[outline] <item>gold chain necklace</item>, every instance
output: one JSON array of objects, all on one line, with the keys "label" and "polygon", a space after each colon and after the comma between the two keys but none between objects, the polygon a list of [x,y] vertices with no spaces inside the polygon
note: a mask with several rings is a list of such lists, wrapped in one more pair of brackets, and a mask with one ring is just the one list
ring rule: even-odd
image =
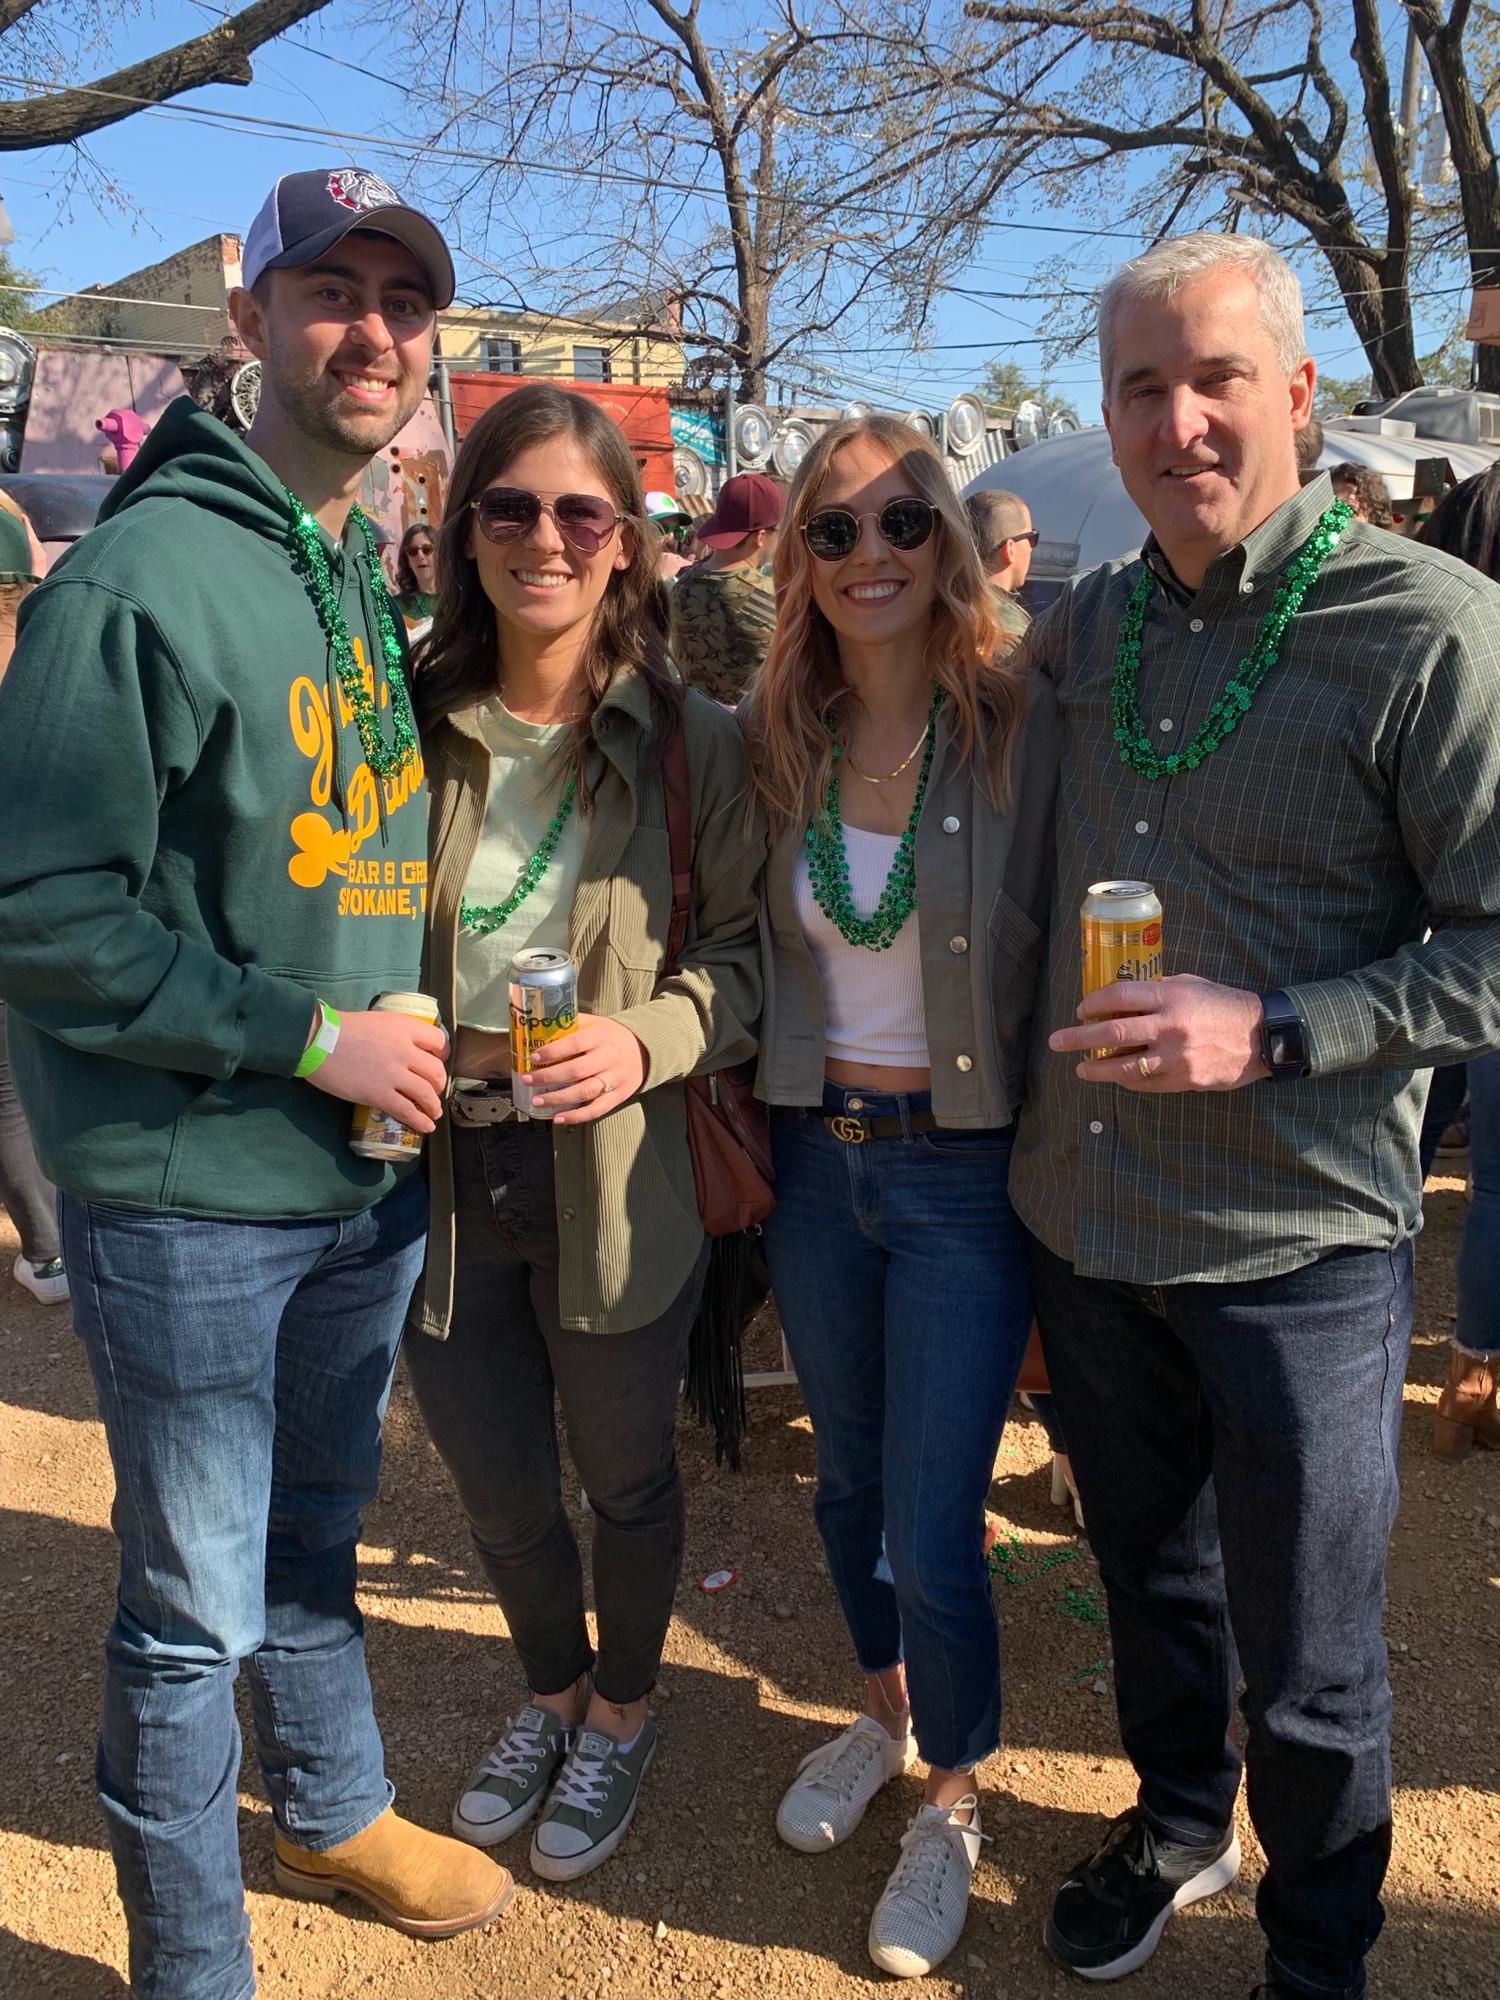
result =
[{"label": "gold chain necklace", "polygon": [[869,773],[862,769],[853,758],[852,751],[846,746],[844,752],[845,760],[856,776],[868,783],[879,785],[891,782],[909,767],[924,746],[932,726],[930,720],[910,751],[892,772],[881,776]]}]

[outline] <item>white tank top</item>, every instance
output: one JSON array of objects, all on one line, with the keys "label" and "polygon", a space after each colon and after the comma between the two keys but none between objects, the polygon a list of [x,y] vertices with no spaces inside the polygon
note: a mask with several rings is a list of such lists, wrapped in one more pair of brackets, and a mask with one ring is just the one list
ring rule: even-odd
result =
[{"label": "white tank top", "polygon": [[[921,974],[918,912],[911,912],[891,948],[877,953],[848,943],[819,908],[812,893],[805,847],[799,848],[793,867],[793,893],[800,924],[821,979],[826,1017],[826,1058],[874,1067],[929,1068]],[[844,826],[843,831],[853,905],[865,917],[874,911],[899,844],[899,837]]]}]

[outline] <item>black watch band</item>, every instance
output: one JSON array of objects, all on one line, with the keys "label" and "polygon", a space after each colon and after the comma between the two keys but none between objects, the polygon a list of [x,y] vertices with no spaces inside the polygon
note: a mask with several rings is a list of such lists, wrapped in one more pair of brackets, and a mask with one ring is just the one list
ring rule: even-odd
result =
[{"label": "black watch band", "polygon": [[1262,994],[1263,1020],[1260,1030],[1260,1054],[1274,1081],[1305,1077],[1311,1072],[1306,1023],[1284,990],[1276,989]]}]

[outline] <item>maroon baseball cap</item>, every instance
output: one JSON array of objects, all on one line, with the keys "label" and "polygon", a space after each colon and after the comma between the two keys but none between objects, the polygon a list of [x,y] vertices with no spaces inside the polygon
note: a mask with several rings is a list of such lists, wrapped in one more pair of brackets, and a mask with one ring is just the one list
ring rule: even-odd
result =
[{"label": "maroon baseball cap", "polygon": [[696,530],[696,540],[714,549],[725,549],[735,545],[757,530],[776,528],[779,524],[785,507],[782,489],[767,475],[753,472],[733,476],[722,487],[713,513]]}]

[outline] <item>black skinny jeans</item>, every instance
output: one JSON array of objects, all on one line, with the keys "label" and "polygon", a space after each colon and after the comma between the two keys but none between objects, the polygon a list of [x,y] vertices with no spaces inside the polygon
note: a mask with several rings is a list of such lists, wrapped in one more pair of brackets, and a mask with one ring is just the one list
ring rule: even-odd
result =
[{"label": "black skinny jeans", "polygon": [[688,1337],[703,1282],[707,1248],[684,1289],[662,1317],[639,1329],[609,1336],[566,1329],[560,1323],[551,1126],[543,1120],[452,1133],[456,1190],[456,1292],[451,1332],[446,1342],[409,1330],[405,1345],[408,1368],[425,1422],[456,1485],[479,1557],[501,1605],[532,1692],[558,1694],[596,1663],[585,1621],[580,1551],[562,1501],[555,1404],[560,1401],[570,1452],[593,1513],[593,1576],[598,1636],[596,1687],[605,1700],[622,1705],[647,1694],[655,1683],[683,1558],[684,1504],[675,1448],[676,1411]]}]

